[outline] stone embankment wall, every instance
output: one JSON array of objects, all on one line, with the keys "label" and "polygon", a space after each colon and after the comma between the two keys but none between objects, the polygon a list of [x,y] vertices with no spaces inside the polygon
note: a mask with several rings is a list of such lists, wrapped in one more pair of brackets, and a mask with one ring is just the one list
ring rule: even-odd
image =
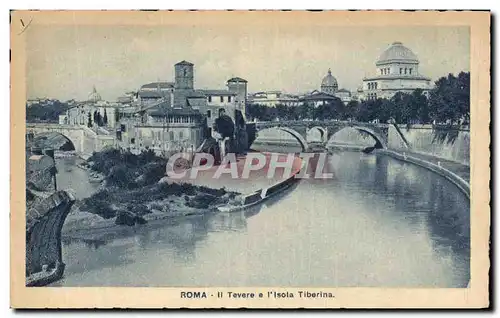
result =
[{"label": "stone embankment wall", "polygon": [[69,191],[58,191],[45,198],[41,197],[35,198],[28,208],[26,214],[26,274],[28,286],[36,286],[45,285],[60,278],[64,270],[64,265],[62,261],[61,240],[61,230],[65,220],[71,208],[75,201],[75,197]]},{"label": "stone embankment wall", "polygon": [[399,150],[403,150],[432,155],[441,158],[453,161],[467,165],[470,165],[470,132],[467,130],[457,130],[448,132],[443,129],[433,129],[432,125],[413,125],[408,129],[405,124],[398,126],[401,131],[410,145],[410,149],[406,148],[404,143],[396,128],[391,125],[389,129],[388,144],[388,149]]}]

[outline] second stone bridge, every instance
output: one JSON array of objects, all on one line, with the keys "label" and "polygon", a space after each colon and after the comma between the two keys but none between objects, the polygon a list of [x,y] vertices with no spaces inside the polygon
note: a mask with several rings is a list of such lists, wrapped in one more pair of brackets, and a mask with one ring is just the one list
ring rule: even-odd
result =
[{"label": "second stone bridge", "polygon": [[305,151],[309,150],[309,144],[307,140],[307,132],[314,130],[320,131],[321,141],[324,145],[338,132],[346,128],[352,128],[370,136],[374,139],[374,148],[387,148],[389,131],[390,124],[370,123],[350,121],[281,121],[279,122],[258,122],[254,123],[256,133],[265,129],[277,129],[285,132],[291,135],[299,142],[303,149]]}]

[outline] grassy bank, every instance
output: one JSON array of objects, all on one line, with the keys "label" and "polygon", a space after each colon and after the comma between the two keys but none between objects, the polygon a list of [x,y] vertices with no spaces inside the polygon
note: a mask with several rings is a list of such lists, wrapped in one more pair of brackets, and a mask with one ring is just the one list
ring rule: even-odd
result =
[{"label": "grassy bank", "polygon": [[114,219],[117,225],[132,225],[146,223],[149,214],[170,216],[183,215],[183,211],[189,213],[201,212],[212,208],[218,205],[229,203],[236,199],[238,193],[229,192],[224,189],[214,189],[186,184],[171,183],[161,180],[165,175],[167,159],[156,156],[153,151],[147,151],[137,155],[127,152],[114,149],[110,149],[92,155],[88,160],[86,165],[89,170],[103,176],[103,185],[102,189],[77,204],[78,210],[94,214],[104,219]]}]

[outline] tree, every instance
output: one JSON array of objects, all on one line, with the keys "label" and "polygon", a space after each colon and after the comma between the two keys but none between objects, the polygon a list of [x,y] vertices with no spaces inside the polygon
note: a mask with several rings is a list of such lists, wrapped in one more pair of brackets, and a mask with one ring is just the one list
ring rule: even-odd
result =
[{"label": "tree", "polygon": [[103,120],[102,116],[98,110],[96,115],[97,119],[95,120],[98,126],[103,126]]},{"label": "tree", "polygon": [[382,107],[383,99],[369,99],[371,100],[366,100],[359,103],[355,116],[356,120],[363,122],[369,122],[379,118],[379,115]]},{"label": "tree", "polygon": [[214,130],[217,132],[224,138],[226,137],[233,138],[234,134],[235,127],[231,117],[230,117],[226,115],[221,115],[216,119],[214,124],[215,124]]},{"label": "tree", "polygon": [[90,128],[93,126],[92,121],[91,113],[89,111],[88,113],[88,121],[87,126]]},{"label": "tree", "polygon": [[415,113],[416,118],[419,122],[423,124],[431,122],[430,121],[429,106],[429,103],[427,97],[423,94],[423,90],[419,89],[414,90],[411,95],[412,97],[412,103],[414,103]]},{"label": "tree", "polygon": [[46,122],[52,122],[56,123],[59,122],[59,115],[63,114],[69,109],[69,105],[58,100],[51,100],[47,103],[43,102],[32,105],[26,109],[26,120],[29,122],[43,121]]},{"label": "tree", "polygon": [[349,101],[345,108],[345,118],[348,119],[355,119],[357,109],[359,105],[359,102],[356,100],[353,100]]},{"label": "tree", "polygon": [[383,99],[381,105],[381,107],[378,113],[377,117],[381,123],[388,123],[391,118],[394,118],[395,110],[396,109],[395,105],[393,101],[388,99]]},{"label": "tree", "polygon": [[442,77],[435,82],[435,87],[430,91],[429,98],[429,118],[440,123],[449,121],[450,124],[457,123],[461,120],[469,121],[470,117],[470,73],[460,72],[456,78],[453,74],[450,74],[446,77]]},{"label": "tree", "polygon": [[106,125],[108,124],[108,119],[106,109],[104,109],[103,124]]}]

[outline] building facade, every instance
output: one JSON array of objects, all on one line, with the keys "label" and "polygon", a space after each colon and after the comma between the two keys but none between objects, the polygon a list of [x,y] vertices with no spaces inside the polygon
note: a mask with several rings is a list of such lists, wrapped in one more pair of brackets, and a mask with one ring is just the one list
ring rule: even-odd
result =
[{"label": "building facade", "polygon": [[276,107],[277,105],[294,106],[299,106],[299,97],[291,94],[286,94],[279,91],[267,91],[265,92],[259,92],[251,94],[248,99],[249,103],[258,104],[263,105],[269,107]]},{"label": "building facade", "polygon": [[96,129],[101,128],[101,133],[106,133],[107,129],[111,134],[117,123],[117,117],[118,113],[123,106],[123,104],[116,103],[112,103],[102,100],[101,96],[94,87],[92,91],[88,96],[86,101],[76,103],[66,110],[65,114],[59,115],[59,124],[70,125],[84,125],[90,128]]},{"label": "building facade", "polygon": [[152,150],[159,155],[167,155],[173,152],[192,152],[201,144],[205,137],[205,125],[203,116],[199,111],[188,108],[173,108],[166,105],[160,105],[160,107],[149,109],[140,113],[136,113],[136,117],[124,118],[121,120],[119,129],[117,135],[118,144],[123,148],[127,148],[134,152],[139,152],[145,150]]},{"label": "building facade", "polygon": [[404,46],[401,42],[394,42],[391,46],[382,53],[376,63],[376,75],[369,77],[363,78],[363,85],[359,93],[360,99],[392,98],[397,92],[410,93],[417,89],[423,90],[426,95],[431,88],[430,78],[426,77],[420,73],[419,68],[420,63],[417,56],[408,48]]},{"label": "building facade", "polygon": [[152,149],[156,152],[185,151],[197,149],[206,137],[211,136],[216,137],[217,135],[214,129],[215,120],[223,114],[229,116],[237,126],[243,119],[244,124],[247,89],[247,81],[238,77],[229,79],[226,83],[227,89],[195,89],[194,82],[194,64],[187,61],[182,61],[174,65],[175,75],[175,82],[154,82],[142,85],[137,94],[137,106],[135,110],[131,107],[122,109],[119,129],[116,136],[120,141],[120,146],[137,150]]},{"label": "building facade", "polygon": [[329,103],[339,99],[346,105],[352,100],[352,96],[350,91],[346,89],[339,89],[338,81],[332,74],[330,69],[328,69],[327,74],[322,80],[320,87],[320,91],[316,90],[303,95],[299,98],[300,103],[305,104],[311,105],[315,107]]}]

